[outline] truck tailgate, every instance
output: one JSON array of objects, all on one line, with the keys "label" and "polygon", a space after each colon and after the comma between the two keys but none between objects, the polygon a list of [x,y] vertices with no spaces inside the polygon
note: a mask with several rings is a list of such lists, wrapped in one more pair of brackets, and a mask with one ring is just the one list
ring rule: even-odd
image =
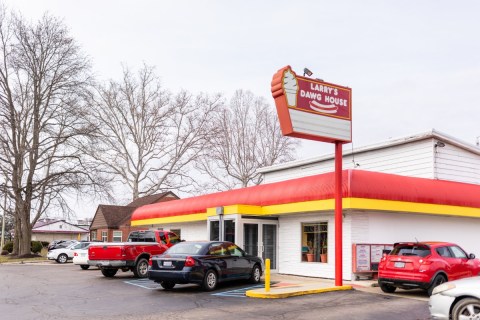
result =
[{"label": "truck tailgate", "polygon": [[98,245],[91,245],[88,250],[89,260],[120,260],[124,258],[125,250],[125,245],[122,243],[108,243],[110,244]]}]

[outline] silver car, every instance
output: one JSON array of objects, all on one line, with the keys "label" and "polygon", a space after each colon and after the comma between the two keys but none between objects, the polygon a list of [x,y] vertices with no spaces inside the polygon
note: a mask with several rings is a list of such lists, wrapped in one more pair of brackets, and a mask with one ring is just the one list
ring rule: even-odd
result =
[{"label": "silver car", "polygon": [[480,277],[477,276],[444,283],[434,288],[429,303],[429,309],[433,319],[457,320],[470,319],[480,319]]}]

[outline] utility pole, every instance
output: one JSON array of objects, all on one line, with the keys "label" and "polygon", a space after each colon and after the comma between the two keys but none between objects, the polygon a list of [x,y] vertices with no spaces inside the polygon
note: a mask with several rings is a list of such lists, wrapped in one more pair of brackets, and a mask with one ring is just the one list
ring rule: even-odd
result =
[{"label": "utility pole", "polygon": [[4,207],[2,221],[1,235],[0,246],[0,251],[3,250],[4,245],[5,233],[5,227],[6,209],[6,201],[7,197],[6,188],[6,183],[5,181],[4,192]]}]

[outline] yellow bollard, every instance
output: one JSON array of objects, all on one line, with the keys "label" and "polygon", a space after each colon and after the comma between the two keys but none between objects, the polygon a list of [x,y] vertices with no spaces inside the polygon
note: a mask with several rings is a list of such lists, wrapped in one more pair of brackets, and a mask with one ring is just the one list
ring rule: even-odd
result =
[{"label": "yellow bollard", "polygon": [[269,292],[270,290],[270,259],[266,259],[265,262],[265,292]]}]

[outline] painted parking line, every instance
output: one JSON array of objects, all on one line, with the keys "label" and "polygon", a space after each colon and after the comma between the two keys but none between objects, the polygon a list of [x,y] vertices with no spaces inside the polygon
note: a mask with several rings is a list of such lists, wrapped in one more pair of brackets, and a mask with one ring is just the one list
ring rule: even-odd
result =
[{"label": "painted parking line", "polygon": [[261,288],[265,286],[262,284],[253,286],[250,287],[233,290],[216,293],[214,293],[211,295],[217,296],[234,297],[245,298],[246,296],[245,292],[252,289]]},{"label": "painted parking line", "polygon": [[136,279],[134,280],[124,281],[124,283],[131,285],[137,286],[142,288],[150,290],[154,290],[162,288],[160,284],[154,282],[148,279]]},{"label": "painted parking line", "polygon": [[[161,285],[146,278],[144,279],[138,279],[123,281],[126,284],[136,286],[145,289],[149,290],[153,290],[162,289]],[[243,288],[215,293],[211,294],[215,296],[232,297],[238,297],[245,298],[246,296],[245,292],[248,290],[264,287],[263,283],[258,285]]]}]

